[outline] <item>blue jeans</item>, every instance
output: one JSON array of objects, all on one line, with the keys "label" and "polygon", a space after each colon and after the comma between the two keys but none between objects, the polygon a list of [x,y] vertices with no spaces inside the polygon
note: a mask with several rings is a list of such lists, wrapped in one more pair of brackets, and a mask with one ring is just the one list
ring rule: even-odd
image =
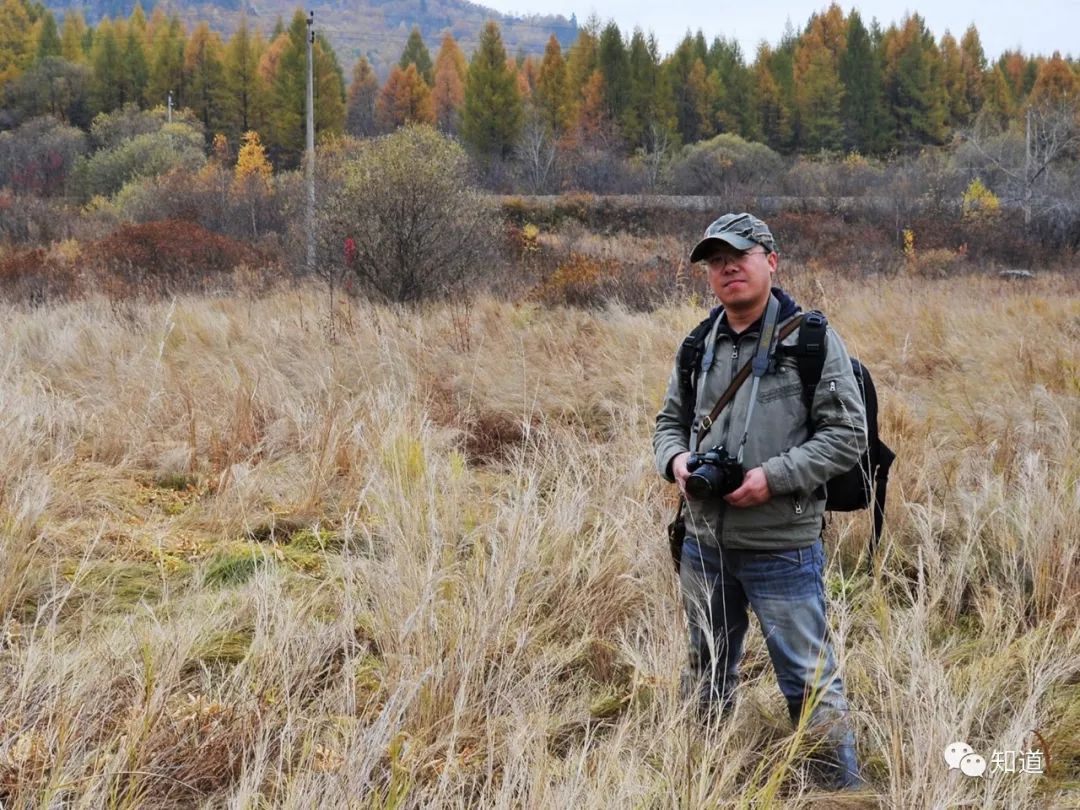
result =
[{"label": "blue jeans", "polygon": [[854,736],[848,724],[848,705],[829,636],[823,580],[824,554],[821,539],[806,548],[759,552],[714,548],[687,538],[682,551],[680,575],[683,598],[690,626],[690,674],[694,678],[702,708],[724,713],[732,708],[745,635],[748,628],[748,606],[760,622],[773,668],[793,722],[797,722],[806,702],[811,702],[810,723],[837,745],[836,755],[849,773],[858,773],[854,750]]}]

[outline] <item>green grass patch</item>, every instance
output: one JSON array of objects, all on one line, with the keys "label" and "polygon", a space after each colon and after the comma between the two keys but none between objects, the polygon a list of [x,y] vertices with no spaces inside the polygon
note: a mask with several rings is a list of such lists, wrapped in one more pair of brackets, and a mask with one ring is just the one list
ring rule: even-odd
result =
[{"label": "green grass patch", "polygon": [[95,561],[79,566],[72,562],[60,570],[65,578],[74,583],[82,599],[101,598],[117,607],[129,607],[144,602],[157,601],[161,595],[163,583],[159,566],[153,562],[113,561]]},{"label": "green grass patch", "polygon": [[270,562],[270,557],[264,550],[258,547],[243,546],[220,551],[211,558],[203,575],[203,584],[210,587],[225,587],[239,585],[249,581],[256,572]]},{"label": "green grass patch", "polygon": [[253,637],[253,630],[249,628],[218,631],[195,647],[191,657],[184,665],[184,675],[190,675],[202,667],[221,669],[227,669],[241,662],[249,653]]}]

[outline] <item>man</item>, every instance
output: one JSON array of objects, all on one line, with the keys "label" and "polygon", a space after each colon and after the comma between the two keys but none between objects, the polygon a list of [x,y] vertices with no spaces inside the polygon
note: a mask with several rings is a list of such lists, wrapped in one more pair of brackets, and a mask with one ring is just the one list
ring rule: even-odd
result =
[{"label": "man", "polygon": [[770,297],[777,300],[776,333],[801,311],[789,295],[771,283],[778,266],[776,243],[766,223],[747,213],[725,215],[711,224],[690,255],[691,262],[705,262],[710,285],[723,308],[706,339],[693,402],[685,402],[676,365],[657,419],[653,440],[658,471],[687,495],[689,450],[707,451],[720,445],[733,457],[741,446],[744,475],[728,495],[685,499],[686,537],[682,547],[680,583],[690,628],[690,672],[704,716],[724,715],[732,709],[750,607],[762,626],[773,669],[794,723],[807,711],[811,728],[825,733],[824,777],[831,786],[846,788],[862,786],[843,687],[828,633],[823,582],[824,558],[820,534],[824,505],[821,484],[856,464],[865,446],[865,411],[844,343],[832,329],[827,332],[825,364],[808,413],[796,361],[784,348],[797,346],[797,329],[777,345],[766,373],[759,378],[753,413],[747,422],[754,377],[743,384],[706,433],[699,448],[690,441],[741,367],[755,356]]}]

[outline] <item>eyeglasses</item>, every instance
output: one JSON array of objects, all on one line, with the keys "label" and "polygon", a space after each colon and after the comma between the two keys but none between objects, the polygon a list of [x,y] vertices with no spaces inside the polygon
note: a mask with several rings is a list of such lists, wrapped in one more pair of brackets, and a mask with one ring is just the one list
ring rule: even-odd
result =
[{"label": "eyeglasses", "polygon": [[761,255],[766,254],[770,251],[764,250],[758,251],[750,251],[734,253],[721,253],[715,254],[704,260],[705,265],[712,269],[722,269],[732,263],[739,263],[745,258],[752,255]]}]

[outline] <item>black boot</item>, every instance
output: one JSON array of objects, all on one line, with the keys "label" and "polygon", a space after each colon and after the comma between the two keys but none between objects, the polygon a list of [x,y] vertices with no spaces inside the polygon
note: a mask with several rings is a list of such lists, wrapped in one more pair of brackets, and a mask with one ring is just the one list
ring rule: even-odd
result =
[{"label": "black boot", "polygon": [[[859,768],[853,733],[849,730],[834,729],[831,733],[827,733],[819,748],[812,757],[810,769],[815,781],[822,787],[829,790],[859,790],[869,786],[862,776]],[[802,711],[802,702],[789,702],[788,709],[793,726],[797,727]]]}]

